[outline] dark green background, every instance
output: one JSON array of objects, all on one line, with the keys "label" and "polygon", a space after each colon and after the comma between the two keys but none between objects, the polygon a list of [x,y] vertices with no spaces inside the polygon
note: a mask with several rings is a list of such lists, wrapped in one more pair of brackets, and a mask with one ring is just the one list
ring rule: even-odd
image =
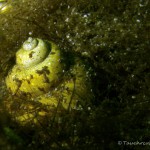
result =
[{"label": "dark green background", "polygon": [[[112,150],[129,149],[150,149],[150,144],[147,146],[137,145],[118,145],[118,141],[141,142],[149,142],[150,138],[150,66],[149,31],[149,0],[57,0],[24,0],[14,0],[12,4],[12,9],[8,12],[0,15],[0,92],[0,149],[4,150],[29,149],[48,149],[103,150],[108,149]],[[5,86],[4,79],[8,72],[15,62],[15,53],[20,46],[29,36],[50,40],[54,41],[63,51],[76,53],[89,62],[90,62],[93,69],[93,89],[95,96],[92,102],[84,101],[82,105],[83,110],[78,112],[62,114],[63,122],[59,128],[57,122],[52,122],[51,127],[38,127],[40,128],[29,127],[23,128],[12,122],[3,106],[3,101],[7,98],[8,94]],[[44,131],[46,138],[41,139],[40,132]]]}]

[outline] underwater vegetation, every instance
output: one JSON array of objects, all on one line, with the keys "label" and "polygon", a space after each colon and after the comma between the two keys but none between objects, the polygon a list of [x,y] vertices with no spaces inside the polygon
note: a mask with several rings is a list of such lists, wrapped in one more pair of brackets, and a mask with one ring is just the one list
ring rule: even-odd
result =
[{"label": "underwater vegetation", "polygon": [[[149,24],[148,19],[149,9],[149,0],[83,0],[26,0],[0,0],[0,106],[0,149],[4,150],[29,149],[47,149],[58,150],[56,149],[68,150],[72,149],[79,150],[102,150],[109,149],[113,150],[128,149],[149,149],[150,145],[150,114],[150,77]],[[132,142],[147,142],[147,145],[137,144],[129,144],[123,143],[123,141]],[[42,40],[44,47],[34,50]],[[42,62],[45,58],[49,60],[44,63]],[[118,145],[118,141],[122,141],[122,145]],[[44,48],[44,52],[39,51]],[[39,62],[43,64],[35,65]]]}]

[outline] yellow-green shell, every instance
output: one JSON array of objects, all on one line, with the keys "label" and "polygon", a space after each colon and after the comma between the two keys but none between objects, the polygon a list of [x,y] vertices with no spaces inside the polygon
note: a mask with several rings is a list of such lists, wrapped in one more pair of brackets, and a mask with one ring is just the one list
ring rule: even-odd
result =
[{"label": "yellow-green shell", "polygon": [[[92,98],[91,83],[90,77],[88,76],[88,72],[84,63],[77,57],[70,58],[75,62],[73,64],[69,64],[69,69],[66,69],[67,64],[65,56],[57,46],[52,42],[42,40],[40,39],[30,38],[24,42],[22,47],[17,51],[16,56],[16,64],[9,73],[6,79],[6,83],[7,87],[12,94],[18,98],[11,99],[11,98],[7,100],[6,105],[7,109],[13,114],[12,107],[16,103],[20,103],[20,107],[25,108],[25,110],[23,109],[15,111],[15,115],[13,115],[18,122],[22,124],[32,121],[36,122],[38,116],[46,116],[50,114],[52,109],[55,108],[60,107],[67,110],[74,109],[78,109],[78,102],[91,99]],[[37,108],[34,102],[39,103],[41,106]],[[47,110],[41,108],[46,105]]]},{"label": "yellow-green shell", "polygon": [[[63,72],[63,65],[61,62],[61,53],[57,46],[54,43],[40,40],[41,39],[34,39],[39,43],[34,48],[29,50],[25,50],[25,46],[22,46],[16,54],[16,64],[6,78],[6,85],[13,95],[17,95],[26,94],[24,95],[35,97],[47,92],[50,88],[52,88],[57,85],[60,81],[60,78]],[[27,42],[32,39],[30,38],[26,41],[25,41],[23,45],[27,44]],[[33,41],[29,43],[30,45]]]}]

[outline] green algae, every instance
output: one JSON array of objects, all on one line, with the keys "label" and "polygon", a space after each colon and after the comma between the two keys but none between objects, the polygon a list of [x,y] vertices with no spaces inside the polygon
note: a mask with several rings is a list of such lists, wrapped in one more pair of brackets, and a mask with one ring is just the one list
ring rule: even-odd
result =
[{"label": "green algae", "polygon": [[[149,68],[150,64],[149,41],[149,36],[148,32],[149,28],[148,17],[149,9],[148,11],[149,0],[116,1],[112,0],[81,0],[77,1],[71,0],[43,0],[42,2],[39,0],[34,1],[30,0],[14,0],[12,3],[12,9],[8,12],[4,14],[0,14],[0,75],[2,88],[0,88],[1,97],[1,101],[5,100],[7,94],[5,90],[4,79],[10,69],[15,62],[14,59],[16,50],[29,36],[41,38],[53,41],[59,45],[63,51],[79,55],[86,61],[91,63],[93,70],[93,81],[95,98],[90,103],[85,100],[80,104],[80,111],[73,113],[63,113],[55,120],[49,120],[47,127],[30,127],[23,128],[16,125],[21,131],[20,133],[26,144],[29,149],[41,147],[47,149],[50,147],[54,149],[122,149],[126,145],[119,146],[117,141],[148,141],[150,131],[149,124],[150,120],[149,116],[150,78]],[[15,122],[7,122],[7,128]],[[140,144],[135,148],[140,149]],[[129,149],[134,146],[128,146]],[[3,108],[0,109],[3,113]],[[29,133],[33,136],[28,136]],[[148,147],[144,146],[145,150]]]}]

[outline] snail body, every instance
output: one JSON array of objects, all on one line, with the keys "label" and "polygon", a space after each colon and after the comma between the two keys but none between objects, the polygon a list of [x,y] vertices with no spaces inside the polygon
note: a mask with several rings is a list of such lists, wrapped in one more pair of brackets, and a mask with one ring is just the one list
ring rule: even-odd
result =
[{"label": "snail body", "polygon": [[[6,106],[11,113],[12,114],[14,107],[15,103],[20,103],[20,108],[25,107],[25,111],[24,109],[19,110],[22,112],[18,110],[16,115],[14,115],[17,121],[21,123],[24,122],[25,124],[31,120],[35,120],[34,113],[27,113],[33,110],[37,112],[36,115],[37,118],[37,114],[44,116],[49,113],[50,110],[59,106],[64,109],[68,110],[69,109],[78,109],[77,103],[85,99],[88,100],[92,98],[91,85],[91,81],[87,71],[86,66],[78,57],[73,57],[69,58],[75,63],[68,63],[66,56],[62,53],[60,49],[52,42],[43,40],[36,38],[28,38],[28,40],[24,42],[21,48],[17,51],[16,56],[16,64],[8,74],[6,78],[6,84],[8,89],[12,94],[17,96],[16,100],[10,99],[6,102]],[[34,102],[41,105],[40,109],[35,106],[38,104],[33,104]],[[42,106],[46,106],[47,110],[42,110]],[[24,102],[24,95],[26,99]],[[14,112],[16,113],[16,108]]]}]

